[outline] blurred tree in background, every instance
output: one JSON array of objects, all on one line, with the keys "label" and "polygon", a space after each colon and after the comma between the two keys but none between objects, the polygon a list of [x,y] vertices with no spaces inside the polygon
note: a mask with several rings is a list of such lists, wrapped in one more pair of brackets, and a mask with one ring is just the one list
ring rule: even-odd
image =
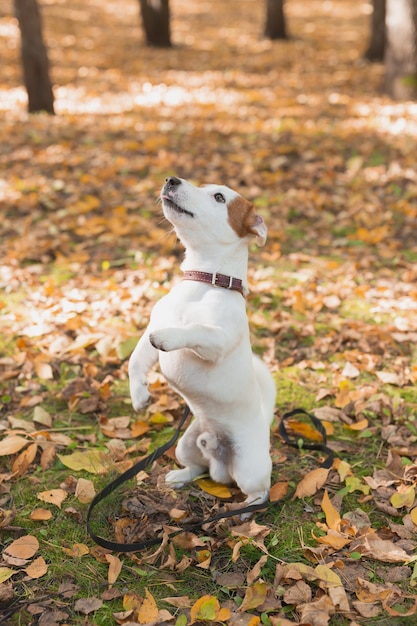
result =
[{"label": "blurred tree in background", "polygon": [[365,58],[371,61],[384,61],[386,38],[386,29],[385,25],[386,15],[386,0],[372,0],[373,9],[371,19],[371,27],[370,40],[365,54]]},{"label": "blurred tree in background", "polygon": [[396,100],[417,99],[417,0],[387,0],[386,25],[387,47],[385,57],[385,88],[388,94]]},{"label": "blurred tree in background", "polygon": [[54,115],[54,98],[49,73],[49,65],[47,51],[43,40],[41,16],[37,0],[14,0],[15,13],[18,20],[21,34],[21,56],[24,81],[28,96],[28,109],[29,113],[44,111]]},{"label": "blurred tree in background", "polygon": [[266,0],[266,13],[264,33],[265,36],[272,40],[279,39],[288,39],[286,21],[284,11],[284,0]]},{"label": "blurred tree in background", "polygon": [[158,47],[171,47],[170,22],[170,15],[169,0],[139,0],[143,26],[147,45]]}]

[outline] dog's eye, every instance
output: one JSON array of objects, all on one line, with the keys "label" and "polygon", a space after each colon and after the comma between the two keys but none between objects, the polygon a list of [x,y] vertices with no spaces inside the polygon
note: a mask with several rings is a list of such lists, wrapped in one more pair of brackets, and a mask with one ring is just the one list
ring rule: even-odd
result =
[{"label": "dog's eye", "polygon": [[226,202],[224,195],[221,193],[217,193],[215,194],[214,195],[214,199],[217,201],[215,202],[224,203]]}]

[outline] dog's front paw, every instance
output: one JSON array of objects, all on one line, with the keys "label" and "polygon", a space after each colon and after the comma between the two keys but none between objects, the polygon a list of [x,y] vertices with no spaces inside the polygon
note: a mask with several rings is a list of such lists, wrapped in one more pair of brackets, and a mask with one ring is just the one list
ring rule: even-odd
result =
[{"label": "dog's front paw", "polygon": [[150,403],[151,399],[151,395],[149,394],[147,382],[143,384],[139,383],[132,385],[131,383],[130,391],[132,404],[135,410],[139,411],[143,409]]},{"label": "dog's front paw", "polygon": [[154,348],[166,352],[168,352],[179,348],[178,341],[178,329],[164,328],[154,332],[150,333],[149,338],[150,342]]}]

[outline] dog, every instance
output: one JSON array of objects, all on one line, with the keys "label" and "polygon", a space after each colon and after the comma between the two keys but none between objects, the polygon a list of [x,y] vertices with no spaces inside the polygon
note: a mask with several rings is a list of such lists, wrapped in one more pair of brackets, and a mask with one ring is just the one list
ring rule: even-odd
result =
[{"label": "dog", "polygon": [[245,504],[260,504],[268,499],[272,466],[270,454],[270,426],[273,418],[276,396],[275,382],[265,363],[252,352],[246,310],[248,246],[252,236],[260,246],[265,244],[267,230],[264,221],[256,212],[253,204],[228,187],[210,184],[198,187],[183,179],[173,176],[167,178],[161,192],[163,212],[185,248],[185,256],[181,266],[184,278],[156,303],[152,311],[149,324],[131,356],[129,363],[129,375],[132,404],[135,410],[142,410],[151,401],[146,376],[150,368],[159,360],[161,372],[171,387],[182,396],[195,417],[176,446],[176,457],[182,468],[170,471],[166,476],[166,483],[173,487],[179,487],[208,471],[212,480],[225,484],[235,483],[246,496]]}]

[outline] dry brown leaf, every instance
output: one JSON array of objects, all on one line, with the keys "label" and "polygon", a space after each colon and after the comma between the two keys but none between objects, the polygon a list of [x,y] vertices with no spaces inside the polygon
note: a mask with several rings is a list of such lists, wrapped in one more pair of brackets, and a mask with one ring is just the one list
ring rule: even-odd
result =
[{"label": "dry brown leaf", "polygon": [[46,574],[48,570],[48,566],[44,559],[41,556],[36,559],[29,565],[24,569],[27,575],[34,579],[40,578]]},{"label": "dry brown leaf", "polygon": [[50,519],[51,519],[52,515],[51,511],[43,508],[37,508],[32,511],[30,515],[30,519],[33,521],[46,521]]},{"label": "dry brown leaf", "polygon": [[28,439],[22,437],[18,435],[9,435],[4,438],[0,443],[0,456],[12,455],[18,452],[29,443]]},{"label": "dry brown leaf", "polygon": [[85,503],[90,503],[93,499],[96,493],[94,486],[94,483],[90,480],[82,478],[79,478],[77,482],[75,493],[75,497],[82,503],[87,504]]},{"label": "dry brown leaf", "polygon": [[36,537],[32,535],[27,535],[19,538],[14,541],[3,550],[4,554],[15,558],[22,559],[26,560],[32,558],[39,548],[39,543]]},{"label": "dry brown leaf", "polygon": [[53,504],[59,508],[61,508],[61,503],[68,497],[68,493],[62,489],[52,489],[50,490],[44,491],[37,494],[37,498],[42,501],[48,503]]},{"label": "dry brown leaf", "polygon": [[296,490],[292,499],[297,498],[295,497],[301,498],[308,497],[313,495],[320,489],[321,489],[326,482],[329,473],[329,469],[323,468],[316,468],[306,474],[302,480],[298,484]]},{"label": "dry brown leaf", "polygon": [[110,587],[115,583],[121,571],[122,567],[122,563],[118,557],[111,554],[105,554],[105,558],[109,564],[108,575],[108,583]]},{"label": "dry brown leaf", "polygon": [[30,465],[34,461],[39,446],[35,443],[30,444],[17,456],[12,465],[12,471],[15,476],[23,476],[27,471]]},{"label": "dry brown leaf", "polygon": [[288,491],[288,481],[283,481],[275,483],[270,490],[269,499],[271,502],[275,502],[280,500],[285,497]]}]

